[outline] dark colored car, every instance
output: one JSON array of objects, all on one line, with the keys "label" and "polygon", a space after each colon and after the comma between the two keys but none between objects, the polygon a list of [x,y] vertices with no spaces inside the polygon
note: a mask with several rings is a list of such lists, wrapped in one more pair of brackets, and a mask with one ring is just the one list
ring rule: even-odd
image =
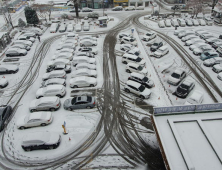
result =
[{"label": "dark colored car", "polygon": [[154,52],[162,46],[163,46],[163,43],[161,42],[156,42],[152,44],[150,48],[151,51]]},{"label": "dark colored car", "polygon": [[195,86],[195,85],[194,81],[190,79],[186,79],[185,81],[178,86],[174,94],[179,97],[182,98],[186,98],[191,91]]},{"label": "dark colored car", "polygon": [[0,132],[4,129],[5,125],[9,118],[12,113],[12,107],[11,106],[3,105],[5,106],[0,106]]},{"label": "dark colored car", "polygon": [[0,65],[0,74],[13,74],[17,73],[19,69],[18,66],[14,65]]},{"label": "dark colored car", "polygon": [[71,66],[69,65],[52,65],[54,66],[49,66],[51,67],[47,68],[46,72],[50,72],[56,70],[63,70],[67,73],[71,73]]}]

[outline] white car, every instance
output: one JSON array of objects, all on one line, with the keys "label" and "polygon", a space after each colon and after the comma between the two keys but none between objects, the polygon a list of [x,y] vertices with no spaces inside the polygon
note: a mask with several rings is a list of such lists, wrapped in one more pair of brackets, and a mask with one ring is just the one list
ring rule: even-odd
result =
[{"label": "white car", "polygon": [[49,111],[54,111],[58,109],[59,108],[61,104],[60,105],[60,101],[59,97],[41,97],[43,98],[32,100],[34,101],[31,101],[29,108],[29,109],[31,112],[35,112],[39,110],[46,111],[51,110]]},{"label": "white car", "polygon": [[172,85],[176,86],[186,77],[186,73],[185,70],[184,70],[181,68],[177,68],[168,78],[167,83]]},{"label": "white car", "polygon": [[222,42],[222,40],[214,37],[213,38],[205,39],[205,42],[209,44],[211,44],[217,42]]},{"label": "white car", "polygon": [[23,34],[22,35],[27,37],[28,38],[29,38],[31,37],[36,38],[36,33],[30,32],[26,32]]},{"label": "white car", "polygon": [[178,35],[177,36],[181,33],[187,31],[183,29],[184,30],[176,30],[174,31],[174,35]]},{"label": "white car", "polygon": [[55,49],[60,50],[64,48],[74,49],[75,50],[76,45],[72,43],[67,43],[60,45]]},{"label": "white car", "polygon": [[184,105],[194,105],[201,104],[202,103],[204,98],[203,97],[204,95],[201,91],[195,90],[194,91],[187,100]]},{"label": "white car", "polygon": [[186,25],[185,20],[180,18],[177,19],[177,20],[179,24],[181,27],[185,27]]},{"label": "white car", "polygon": [[189,26],[193,26],[193,24],[191,20],[189,19],[185,19],[186,25]]},{"label": "white car", "polygon": [[212,69],[215,73],[219,73],[222,72],[222,64],[215,64]]},{"label": "white car", "polygon": [[66,31],[67,27],[68,26],[64,23],[65,24],[61,24],[59,28],[59,32],[61,33]]},{"label": "white car", "polygon": [[80,46],[83,47],[96,46],[97,46],[97,42],[96,41],[92,41],[87,39],[83,39],[85,40],[80,41]]},{"label": "white car", "polygon": [[205,34],[200,37],[205,40],[207,39],[214,38],[215,38],[215,36],[211,34]]},{"label": "white car", "polygon": [[75,28],[76,32],[78,32],[82,31],[82,25],[80,24],[76,24]]},{"label": "white car", "polygon": [[204,26],[206,25],[206,22],[202,19],[198,19],[199,25]]},{"label": "white car", "polygon": [[29,46],[22,44],[14,44],[14,45],[10,47],[12,48],[17,48],[24,49],[28,51],[31,49],[30,46]]},{"label": "white car", "polygon": [[143,36],[142,40],[147,41],[149,41],[155,38],[156,36],[157,35],[153,32],[149,32],[144,35],[146,36]]},{"label": "white car", "polygon": [[82,56],[86,56],[91,58],[95,58],[94,54],[90,52],[78,52],[80,51],[76,52],[75,57]]},{"label": "white car", "polygon": [[27,38],[29,37],[22,35],[20,36],[16,39],[21,40],[27,40],[32,42],[33,44],[35,42],[35,38],[31,37]]},{"label": "white car", "polygon": [[144,6],[139,6],[135,8],[137,9],[135,10],[144,10]]},{"label": "white car", "polygon": [[41,87],[47,87],[49,85],[61,85],[66,86],[66,80],[62,78],[51,78],[53,79],[49,79],[47,80],[42,82],[40,86]]},{"label": "white car", "polygon": [[185,45],[188,46],[199,43],[204,43],[205,41],[199,38],[195,38],[190,40],[189,40],[185,42]]},{"label": "white car", "polygon": [[192,51],[196,48],[197,48],[208,45],[209,44],[203,43],[197,43],[192,45],[188,48]]},{"label": "white car", "polygon": [[75,70],[75,71],[71,73],[71,76],[72,78],[77,77],[84,76],[93,77],[97,77],[97,71],[96,70],[92,70],[84,68],[84,69]]},{"label": "white car", "polygon": [[141,98],[143,99],[147,99],[150,98],[151,92],[149,89],[139,83],[136,82],[131,80],[128,80],[126,83],[125,87],[124,88],[125,91],[129,93],[130,93],[130,92],[135,94]]},{"label": "white car", "polygon": [[88,87],[95,87],[97,84],[97,79],[93,77],[81,76],[79,77],[77,77],[70,79],[70,87],[73,88]]},{"label": "white car", "polygon": [[75,50],[73,49],[67,48],[63,48],[63,49],[55,51],[55,53],[56,55],[60,53],[65,53],[65,52],[74,54]]},{"label": "white car", "polygon": [[98,54],[98,49],[96,48],[84,47],[82,47],[78,49],[78,51],[83,52],[89,52],[95,55]]},{"label": "white car", "polygon": [[31,47],[32,46],[32,42],[25,40],[16,40],[15,39],[14,44],[21,44],[26,45]]},{"label": "white car", "polygon": [[179,23],[178,23],[177,19],[172,19],[171,22],[172,26],[175,27],[179,27]]},{"label": "white car", "polygon": [[0,87],[1,89],[6,87],[8,84],[8,80],[5,78],[0,78]]},{"label": "white car", "polygon": [[53,60],[60,59],[67,59],[71,61],[73,58],[73,54],[72,53],[64,52],[63,53],[59,53],[55,55],[53,55],[51,59]]},{"label": "white car", "polygon": [[27,54],[27,50],[18,48],[9,48],[5,53],[7,57],[20,56],[25,56]]},{"label": "white car", "polygon": [[76,68],[77,70],[87,68],[85,69],[96,70],[96,65],[94,64],[84,63],[80,63],[76,65]]},{"label": "white car", "polygon": [[217,76],[218,79],[222,81],[222,72],[220,72]]},{"label": "white car", "polygon": [[130,54],[126,53],[122,56],[122,63],[126,64],[130,62],[138,64],[144,66],[146,62],[145,61],[144,59],[135,55]]},{"label": "white car", "polygon": [[192,22],[194,26],[199,26],[199,22],[195,19],[191,19]]},{"label": "white car", "polygon": [[119,34],[119,38],[127,37],[131,37],[132,35],[130,33],[122,32],[120,33]]},{"label": "white car", "polygon": [[195,32],[188,30],[184,32],[178,34],[178,36],[180,39],[186,36],[191,35],[195,35]]},{"label": "white car", "polygon": [[163,20],[162,20],[158,22],[158,26],[161,28],[165,28],[165,25]]},{"label": "white car", "polygon": [[196,35],[201,36],[199,35],[205,34],[209,34],[209,31],[203,30],[204,29],[200,29],[195,31]]},{"label": "white car", "polygon": [[67,44],[72,43],[70,44],[75,44],[77,46],[78,45],[78,41],[74,39],[67,39],[64,41],[59,43],[59,45]]},{"label": "white car", "polygon": [[33,112],[35,113],[28,114],[19,118],[19,120],[17,122],[17,128],[19,129],[23,129],[32,127],[41,126],[45,126],[51,123],[53,119],[52,112]]},{"label": "white car", "polygon": [[167,18],[164,22],[166,27],[171,27],[171,21],[168,19]]},{"label": "white car", "polygon": [[200,38],[194,34],[191,35],[188,35],[182,38],[181,40],[184,42],[188,40],[195,39],[196,38]]},{"label": "white car", "polygon": [[61,39],[63,42],[69,39],[73,39],[77,40],[79,37],[77,36],[79,35],[71,32],[66,35],[63,35]]},{"label": "white car", "polygon": [[159,49],[153,53],[153,56],[159,58],[160,58],[168,53],[169,51],[168,47],[166,45],[161,47]]},{"label": "white car", "polygon": [[56,33],[59,27],[59,24],[57,23],[52,23],[50,29],[50,33]]},{"label": "white car", "polygon": [[152,88],[154,86],[154,82],[149,78],[148,77],[143,75],[143,74],[133,72],[133,73],[130,74],[130,77],[128,77],[128,80],[131,80],[139,83],[143,85],[148,88]]},{"label": "white car", "polygon": [[67,32],[73,32],[74,28],[73,24],[68,24],[67,28]]},{"label": "white car", "polygon": [[129,7],[125,7],[125,11],[135,10],[135,7],[133,6],[127,6]]},{"label": "white car", "polygon": [[47,68],[51,67],[49,66],[60,65],[70,65],[71,64],[70,60],[66,59],[54,59],[56,60],[49,61],[47,64]]},{"label": "white car", "polygon": [[120,50],[124,51],[128,51],[132,49],[133,45],[129,44],[121,44],[120,46]]},{"label": "white car", "polygon": [[83,63],[96,64],[96,59],[94,58],[90,58],[86,56],[81,56],[77,57],[74,57],[72,62],[73,66],[75,66],[80,63]]},{"label": "white car", "polygon": [[128,51],[126,51],[126,53],[138,56],[140,55],[140,49],[136,47]]},{"label": "white car", "polygon": [[52,71],[48,73],[43,74],[42,80],[45,81],[43,80],[47,80],[53,78],[61,78],[66,79],[66,72],[63,70],[54,70],[56,71]]},{"label": "white car", "polygon": [[82,12],[93,12],[93,9],[92,8],[84,7],[83,9],[82,7]]},{"label": "white car", "polygon": [[132,63],[128,63],[126,66],[126,70],[125,68],[126,72],[130,73],[135,72],[140,73],[146,75],[147,75],[148,72],[147,69],[138,64]]},{"label": "white car", "polygon": [[214,49],[210,46],[209,45],[207,46],[208,45],[204,46],[194,49],[193,52],[195,55],[199,55],[203,53],[203,52],[210,51],[215,51],[215,49]]},{"label": "white car", "polygon": [[137,43],[135,38],[127,37],[123,37],[120,41],[121,44],[130,44],[136,46],[137,46]]},{"label": "white car", "polygon": [[97,41],[97,38],[93,37],[89,35],[85,35],[87,36],[83,36],[79,37],[80,41],[85,40]]},{"label": "white car", "polygon": [[60,98],[65,96],[66,92],[65,87],[62,85],[48,85],[47,87],[39,88],[36,93],[36,98],[38,99],[42,97],[51,96],[55,96],[60,97]]}]

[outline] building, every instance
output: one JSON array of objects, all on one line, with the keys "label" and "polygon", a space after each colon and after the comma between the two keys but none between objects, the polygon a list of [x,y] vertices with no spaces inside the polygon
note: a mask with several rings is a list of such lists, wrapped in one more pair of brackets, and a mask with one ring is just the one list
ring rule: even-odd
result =
[{"label": "building", "polygon": [[152,121],[160,148],[165,164],[167,170],[222,170],[222,144],[221,146],[222,138],[221,132],[222,130],[222,103],[218,103],[216,104],[210,104],[194,105],[182,106],[164,107],[154,108],[154,112],[152,117]]},{"label": "building", "polygon": [[95,9],[102,8],[109,8],[110,2],[109,0],[103,0],[105,1],[101,0],[81,0],[80,3],[80,8],[87,7]]},{"label": "building", "polygon": [[120,6],[124,7],[128,6],[128,0],[113,0],[114,8],[116,6]]},{"label": "building", "polygon": [[5,49],[8,44],[11,43],[11,39],[9,35],[9,33],[5,32],[0,32],[0,51],[1,53],[3,49]]},{"label": "building", "polygon": [[136,6],[134,7],[142,6],[146,7],[149,6],[150,0],[129,0],[129,1],[128,5],[131,6]]}]

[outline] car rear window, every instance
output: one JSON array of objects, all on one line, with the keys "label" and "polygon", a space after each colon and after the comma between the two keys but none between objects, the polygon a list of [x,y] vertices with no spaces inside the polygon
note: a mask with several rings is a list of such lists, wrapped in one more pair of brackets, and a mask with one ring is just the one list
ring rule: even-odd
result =
[{"label": "car rear window", "polygon": [[87,101],[90,102],[92,101],[92,97],[87,96]]},{"label": "car rear window", "polygon": [[76,103],[76,97],[72,99],[71,103],[74,104]]}]

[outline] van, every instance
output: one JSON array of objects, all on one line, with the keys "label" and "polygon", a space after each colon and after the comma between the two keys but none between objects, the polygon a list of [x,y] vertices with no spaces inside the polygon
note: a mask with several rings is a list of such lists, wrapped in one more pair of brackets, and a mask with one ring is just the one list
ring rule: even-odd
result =
[{"label": "van", "polygon": [[83,26],[83,31],[89,31],[90,30],[90,26],[86,21]]},{"label": "van", "polygon": [[222,46],[219,46],[216,50],[219,54],[221,58],[222,54]]},{"label": "van", "polygon": [[145,60],[135,55],[125,53],[122,58],[122,63],[127,64],[130,62],[131,63],[135,63],[140,65],[143,66],[145,65]]},{"label": "van", "polygon": [[75,28],[76,32],[78,32],[82,31],[82,25],[80,24],[76,24]]},{"label": "van", "polygon": [[181,27],[185,27],[186,24],[184,20],[179,18],[177,20],[179,24]]},{"label": "van", "polygon": [[56,33],[59,27],[59,24],[57,23],[52,23],[51,27],[50,28],[50,33]]}]

